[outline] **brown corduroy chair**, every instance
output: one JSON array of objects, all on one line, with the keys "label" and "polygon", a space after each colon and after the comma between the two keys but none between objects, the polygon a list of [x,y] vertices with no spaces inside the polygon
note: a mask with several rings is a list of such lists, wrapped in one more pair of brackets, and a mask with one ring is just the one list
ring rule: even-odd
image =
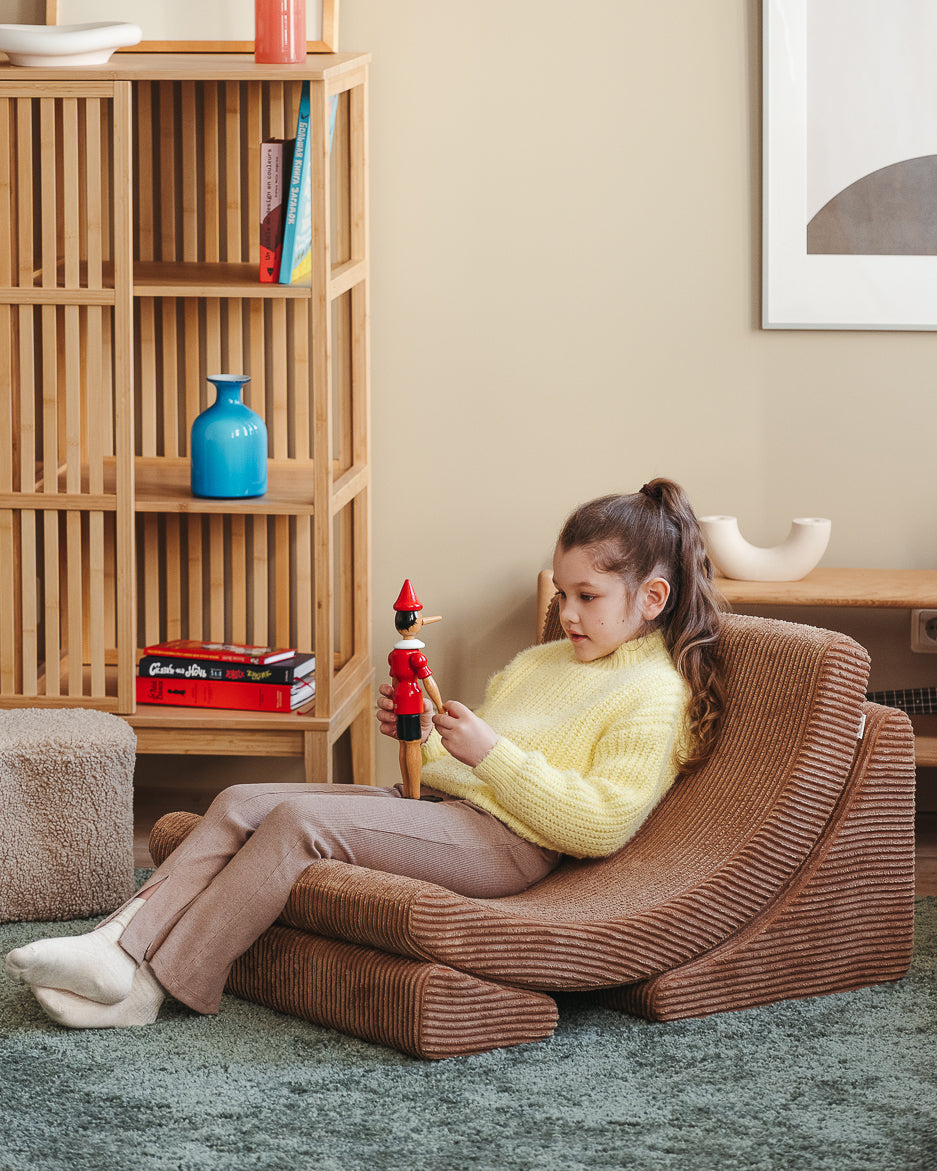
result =
[{"label": "brown corduroy chair", "polygon": [[[440,1058],[542,1039],[552,1034],[558,1013],[550,991],[591,990],[606,1003],[651,1019],[670,1020],[849,989],[899,978],[909,966],[912,945],[914,752],[910,724],[903,712],[864,703],[869,656],[858,644],[842,634],[772,620],[728,615],[720,644],[728,679],[728,710],[718,750],[702,772],[677,782],[627,847],[605,860],[565,860],[555,872],[523,894],[490,900],[464,898],[433,884],[328,861],[311,866],[295,885],[282,917],[234,966],[227,991],[279,1010],[426,1058]],[[155,825],[150,850],[160,863],[198,820],[194,814],[173,813]],[[554,609],[547,619],[545,637],[559,635]]]}]

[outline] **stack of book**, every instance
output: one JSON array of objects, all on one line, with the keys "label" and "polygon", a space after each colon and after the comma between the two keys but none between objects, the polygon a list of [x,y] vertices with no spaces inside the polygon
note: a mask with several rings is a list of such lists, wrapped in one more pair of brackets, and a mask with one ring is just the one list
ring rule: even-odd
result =
[{"label": "stack of book", "polygon": [[135,697],[139,703],[275,712],[302,711],[313,704],[315,696],[315,656],[311,653],[299,653],[294,649],[219,643],[197,640],[173,640],[146,646],[138,665]]}]

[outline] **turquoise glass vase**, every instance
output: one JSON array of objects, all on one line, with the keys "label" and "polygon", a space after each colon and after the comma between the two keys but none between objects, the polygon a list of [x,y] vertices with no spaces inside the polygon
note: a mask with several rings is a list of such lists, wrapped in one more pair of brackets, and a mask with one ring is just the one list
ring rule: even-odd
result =
[{"label": "turquoise glass vase", "polygon": [[242,387],[251,380],[248,375],[208,375],[216,391],[216,400],[194,420],[191,431],[190,456],[192,494],[199,497],[229,499],[261,496],[267,491],[267,430],[262,417],[242,403]]}]

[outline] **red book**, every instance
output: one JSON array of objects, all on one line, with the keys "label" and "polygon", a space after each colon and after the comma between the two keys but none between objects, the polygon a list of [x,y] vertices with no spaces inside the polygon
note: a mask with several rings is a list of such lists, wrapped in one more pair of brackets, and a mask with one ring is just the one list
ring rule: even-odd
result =
[{"label": "red book", "polygon": [[295,648],[286,649],[242,644],[228,644],[199,640],[187,640],[181,639],[152,644],[144,648],[144,655],[163,655],[265,665],[278,662],[293,657],[296,653]]},{"label": "red book", "polygon": [[240,682],[210,681],[195,679],[169,679],[138,676],[136,680],[136,698],[139,703],[257,711],[288,712],[311,703],[315,694],[315,684],[302,681],[293,684],[252,684]]}]

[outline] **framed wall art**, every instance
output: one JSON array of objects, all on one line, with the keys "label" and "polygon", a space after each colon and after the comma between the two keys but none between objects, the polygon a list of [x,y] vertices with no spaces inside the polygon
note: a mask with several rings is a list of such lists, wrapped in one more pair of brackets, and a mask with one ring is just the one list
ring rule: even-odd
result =
[{"label": "framed wall art", "polygon": [[930,0],[763,0],[763,162],[763,324],[764,328],[937,330],[937,75],[932,62],[937,39],[937,6]]},{"label": "framed wall art", "polygon": [[[158,52],[231,52],[252,53],[254,49],[254,0],[197,0],[193,3],[185,0],[46,0],[46,24],[72,24],[101,21],[130,22],[139,25],[143,32],[143,40],[129,51]],[[307,52],[335,52],[338,48],[338,16],[339,0],[306,0]]]}]

